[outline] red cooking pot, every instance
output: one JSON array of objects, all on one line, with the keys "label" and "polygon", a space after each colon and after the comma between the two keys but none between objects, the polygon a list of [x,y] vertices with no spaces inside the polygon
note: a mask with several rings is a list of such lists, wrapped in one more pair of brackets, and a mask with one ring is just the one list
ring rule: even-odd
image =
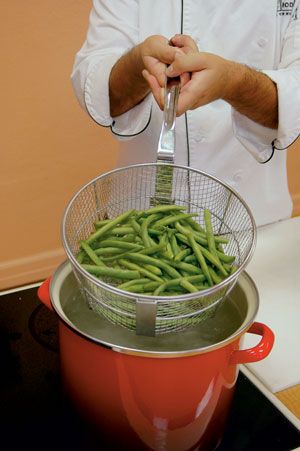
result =
[{"label": "red cooking pot", "polygon": [[[230,408],[238,372],[238,364],[258,361],[267,357],[273,347],[274,333],[264,324],[253,322],[257,312],[259,303],[258,293],[254,283],[245,271],[241,274],[235,287],[227,299],[221,304],[213,318],[208,319],[197,326],[184,331],[169,333],[155,337],[139,336],[123,327],[112,324],[89,308],[81,293],[69,263],[64,263],[56,271],[53,277],[40,286],[38,294],[42,302],[59,315],[59,338],[62,376],[65,389],[80,412],[103,433],[118,450],[162,450],[166,451],[213,450],[220,444]],[[261,336],[260,342],[251,349],[240,350],[241,340],[246,332]]]}]

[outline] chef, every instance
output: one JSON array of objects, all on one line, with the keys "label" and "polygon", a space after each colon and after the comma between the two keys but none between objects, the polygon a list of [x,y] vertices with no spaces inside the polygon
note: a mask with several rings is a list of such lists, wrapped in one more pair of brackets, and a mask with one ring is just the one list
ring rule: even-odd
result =
[{"label": "chef", "polygon": [[229,0],[221,2],[217,0],[122,0],[94,0],[86,40],[76,56],[72,74],[72,81],[76,95],[82,107],[100,125],[108,127],[120,142],[119,166],[156,161],[156,152],[162,120],[162,93],[167,65],[171,65],[167,70],[169,76],[181,75],[182,85],[176,123],[176,146],[175,163],[204,171],[224,181],[239,193],[251,209],[258,226],[291,217],[292,203],[288,188],[286,167],[287,149],[298,137],[300,130],[300,37],[299,0],[284,1],[278,0]]}]

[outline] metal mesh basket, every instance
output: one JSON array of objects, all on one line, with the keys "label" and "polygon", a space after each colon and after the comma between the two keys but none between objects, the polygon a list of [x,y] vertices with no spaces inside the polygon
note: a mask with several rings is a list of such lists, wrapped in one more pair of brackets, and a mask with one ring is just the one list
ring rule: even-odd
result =
[{"label": "metal mesh basket", "polygon": [[[64,247],[80,286],[91,308],[114,323],[142,333],[152,335],[180,330],[197,324],[214,313],[216,308],[233,287],[239,275],[251,258],[256,242],[256,229],[253,217],[248,207],[236,192],[217,179],[203,172],[182,166],[155,163],[129,166],[106,173],[89,182],[71,199],[65,211],[62,222],[62,237]],[[83,269],[76,259],[80,241],[87,238],[94,229],[94,222],[108,217],[113,218],[130,209],[142,210],[150,208],[157,203],[172,203],[185,206],[189,212],[198,214],[197,219],[200,225],[204,226],[203,209],[210,209],[214,233],[226,237],[229,241],[224,247],[225,253],[236,256],[234,264],[237,268],[236,272],[217,285],[202,291],[172,297],[160,296],[156,297],[126,292],[115,287],[111,281],[100,280]]]}]

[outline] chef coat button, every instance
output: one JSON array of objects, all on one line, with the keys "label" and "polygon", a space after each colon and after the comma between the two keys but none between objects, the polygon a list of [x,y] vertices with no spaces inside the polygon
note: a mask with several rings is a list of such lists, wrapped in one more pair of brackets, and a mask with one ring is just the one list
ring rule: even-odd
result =
[{"label": "chef coat button", "polygon": [[200,143],[198,142],[203,142],[205,139],[206,138],[202,135],[199,135],[194,138],[195,142]]},{"label": "chef coat button", "polygon": [[242,179],[242,171],[238,171],[233,175],[232,182],[235,184],[241,181]]},{"label": "chef coat button", "polygon": [[257,42],[259,46],[263,48],[264,47],[265,47],[267,43],[267,39],[262,37],[257,41]]}]

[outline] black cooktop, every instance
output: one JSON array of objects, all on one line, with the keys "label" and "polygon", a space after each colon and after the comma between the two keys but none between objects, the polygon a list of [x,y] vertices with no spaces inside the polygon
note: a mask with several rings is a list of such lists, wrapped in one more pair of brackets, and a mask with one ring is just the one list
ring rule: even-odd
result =
[{"label": "black cooktop", "polygon": [[[67,448],[76,451],[99,451],[114,450],[111,444],[106,444],[99,440],[96,445],[91,443],[88,428],[76,414],[63,391],[60,379],[57,317],[39,302],[37,295],[37,288],[31,288],[0,296],[0,360],[1,364],[0,379],[0,429],[1,443],[7,443],[7,449],[15,451],[22,448],[42,451]],[[290,451],[300,445],[300,433],[241,372],[238,378],[234,401],[223,441],[218,451],[251,451],[255,450]]]}]

